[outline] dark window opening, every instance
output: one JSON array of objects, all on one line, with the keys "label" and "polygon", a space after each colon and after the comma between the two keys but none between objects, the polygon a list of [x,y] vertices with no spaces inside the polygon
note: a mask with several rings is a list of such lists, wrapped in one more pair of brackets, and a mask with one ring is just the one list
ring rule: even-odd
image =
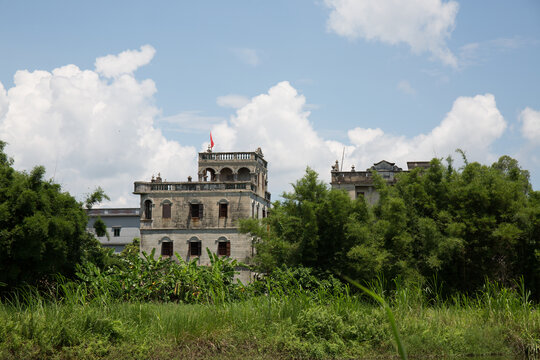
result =
[{"label": "dark window opening", "polygon": [[170,219],[171,217],[171,204],[163,204],[162,213],[162,218],[166,219]]},{"label": "dark window opening", "polygon": [[144,210],[145,215],[145,219],[152,219],[152,203],[150,200],[146,200],[144,204],[145,212]]},{"label": "dark window opening", "polygon": [[195,219],[199,219],[203,217],[203,204],[191,204],[190,206],[190,210],[191,218]]},{"label": "dark window opening", "polygon": [[189,252],[190,256],[200,256],[201,254],[201,242],[197,241],[193,241],[189,243]]},{"label": "dark window opening", "polygon": [[220,203],[222,204],[219,204],[219,217],[222,218],[226,218],[228,215],[228,204],[224,203]]},{"label": "dark window opening", "polygon": [[363,192],[357,192],[357,198],[362,197],[366,196],[365,195],[365,193]]},{"label": "dark window opening", "polygon": [[169,241],[165,242],[162,242],[161,255],[164,256],[172,256],[173,254],[173,242]]},{"label": "dark window opening", "polygon": [[120,232],[121,228],[113,228],[113,235],[114,237],[118,237],[120,236]]},{"label": "dark window opening", "polygon": [[230,242],[226,241],[221,241],[219,242],[218,243],[218,255],[221,256],[230,256]]},{"label": "dark window opening", "polygon": [[262,218],[265,218],[266,216],[266,211],[264,208],[262,211]]}]

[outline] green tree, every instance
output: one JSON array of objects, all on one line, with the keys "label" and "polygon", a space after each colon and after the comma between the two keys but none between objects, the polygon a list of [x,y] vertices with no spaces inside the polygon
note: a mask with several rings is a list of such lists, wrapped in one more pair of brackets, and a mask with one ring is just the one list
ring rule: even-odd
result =
[{"label": "green tree", "polygon": [[35,284],[45,276],[58,273],[68,276],[73,275],[76,264],[86,259],[96,260],[102,256],[97,241],[86,231],[87,217],[82,205],[67,193],[61,191],[60,185],[44,180],[45,169],[41,166],[36,166],[30,173],[15,171],[12,166],[13,162],[4,152],[5,143],[0,141],[0,282],[8,284],[8,289],[23,284]]},{"label": "green tree", "polygon": [[261,221],[252,219],[242,221],[240,231],[250,233],[259,239],[256,244],[257,250],[255,261],[260,266],[262,271],[269,271],[284,264],[292,266],[301,265],[316,268],[323,270],[342,271],[347,268],[347,264],[342,260],[355,244],[356,239],[347,233],[347,224],[353,221],[365,221],[368,217],[368,209],[363,199],[353,202],[343,190],[329,190],[326,184],[319,180],[316,172],[308,167],[304,176],[293,185],[293,192],[282,194],[283,200],[275,202],[268,218]]}]

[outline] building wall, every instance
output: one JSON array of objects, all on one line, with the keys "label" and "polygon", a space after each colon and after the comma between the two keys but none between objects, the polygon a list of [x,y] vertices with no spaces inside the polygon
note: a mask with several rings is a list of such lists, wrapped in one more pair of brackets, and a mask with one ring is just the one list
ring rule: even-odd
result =
[{"label": "building wall", "polygon": [[[171,229],[234,228],[238,226],[238,220],[252,217],[262,217],[262,211],[267,209],[267,204],[260,198],[249,191],[235,190],[237,191],[181,192],[154,192],[141,196],[141,228],[146,229]],[[191,204],[199,204],[203,204],[203,216],[197,220],[192,219],[190,215]],[[147,220],[144,213],[145,203],[148,199],[152,202],[152,220]],[[163,218],[163,204],[171,204],[171,218]],[[227,218],[219,218],[219,208],[222,203],[227,204]]]},{"label": "building wall", "polygon": [[[189,261],[195,258],[199,259],[199,265],[210,265],[210,259],[207,253],[206,249],[210,250],[213,254],[218,252],[218,241],[230,241],[230,257],[244,263],[249,263],[250,259],[253,255],[252,239],[249,235],[239,233],[234,229],[227,230],[219,229],[184,230],[176,229],[174,230],[164,230],[160,231],[154,230],[150,231],[142,230],[141,232],[144,240],[141,244],[141,250],[149,254],[155,247],[157,256],[161,255],[162,243],[170,240],[173,244],[173,253],[177,253],[183,260]],[[189,253],[189,243],[192,241],[201,241],[201,256],[191,256]]]},{"label": "building wall", "polygon": [[[101,237],[95,237],[98,239],[102,246],[114,249],[115,253],[121,252],[126,245],[132,243],[134,238],[140,238],[140,220],[139,211],[138,207],[133,209],[93,209],[88,212],[89,219],[87,227],[87,231],[88,231],[95,235],[94,224],[99,215],[106,226],[109,239],[105,236]],[[114,229],[116,228],[120,230],[119,236],[114,236]]]},{"label": "building wall", "polygon": [[[189,177],[187,182],[163,182],[160,175],[149,182],[135,182],[134,193],[140,195],[140,216],[141,250],[149,254],[154,248],[156,257],[166,254],[172,244],[172,252],[187,262],[196,258],[200,265],[210,265],[210,260],[206,249],[217,255],[219,242],[226,242],[230,251],[229,257],[243,263],[248,263],[254,254],[251,236],[238,233],[239,219],[262,218],[267,214],[270,203],[270,195],[267,191],[267,164],[259,148],[256,152],[238,153],[199,153],[198,182]],[[199,256],[190,256],[190,244],[193,242],[201,243],[201,251]],[[203,215],[197,218],[192,216],[191,207],[202,204]],[[251,276],[249,271],[240,269],[240,275],[236,277],[243,281],[249,281]],[[220,216],[220,204],[227,204],[227,217]],[[147,218],[146,205],[147,201],[151,201],[151,218]],[[170,206],[170,218],[164,218],[164,206]]]}]

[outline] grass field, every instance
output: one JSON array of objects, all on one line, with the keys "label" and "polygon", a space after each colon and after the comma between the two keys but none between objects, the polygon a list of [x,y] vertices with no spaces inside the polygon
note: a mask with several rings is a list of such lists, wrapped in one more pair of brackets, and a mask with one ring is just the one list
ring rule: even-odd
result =
[{"label": "grass field", "polygon": [[[124,302],[103,297],[91,299],[72,293],[60,300],[50,300],[29,290],[26,294],[0,304],[0,359],[76,359],[167,359],[171,358],[280,359],[388,358],[398,356],[388,319],[382,306],[366,297],[346,293],[335,295],[298,291],[294,294],[259,296],[241,301],[218,304],[194,304],[143,302]],[[491,355],[518,356],[536,356],[540,349],[540,316],[536,308],[518,291],[487,284],[484,290],[474,297],[455,296],[445,301],[425,296],[425,289],[418,287],[400,287],[391,294],[384,294],[394,314],[401,337],[410,358],[431,358]]]}]

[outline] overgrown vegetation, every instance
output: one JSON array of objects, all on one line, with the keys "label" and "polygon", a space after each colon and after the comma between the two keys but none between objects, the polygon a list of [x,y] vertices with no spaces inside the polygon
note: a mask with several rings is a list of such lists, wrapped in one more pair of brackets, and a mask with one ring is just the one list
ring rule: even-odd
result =
[{"label": "overgrown vegetation", "polygon": [[424,283],[435,277],[444,284],[445,297],[457,292],[472,293],[482,287],[486,277],[511,287],[515,280],[523,276],[527,287],[538,298],[540,287],[540,192],[532,190],[528,180],[528,172],[520,168],[516,160],[503,156],[491,167],[469,162],[461,169],[454,169],[450,158],[446,167],[437,159],[432,160],[428,169],[417,168],[407,173],[401,173],[395,186],[390,186],[376,173],[372,173],[381,199],[375,206],[369,207],[362,198],[352,201],[344,191],[329,189],[309,167],[305,176],[294,184],[294,191],[283,195],[283,201],[275,202],[269,217],[261,222],[251,219],[243,222],[241,230],[258,236],[256,263],[265,271],[269,272],[283,264],[291,266],[302,265],[348,276],[362,283],[371,281],[376,273],[390,279],[399,277],[407,281]]},{"label": "overgrown vegetation", "polygon": [[[244,264],[208,252],[212,265],[200,267],[196,261],[156,257],[154,252],[140,255],[138,238],[118,256],[99,248],[97,241],[85,231],[87,219],[82,205],[52,182],[43,180],[45,169],[37,166],[30,174],[15,171],[0,142],[0,286],[3,290],[0,305],[0,358],[12,359],[129,358],[297,358],[301,359],[390,357],[394,355],[435,358],[445,356],[496,355],[538,356],[540,352],[540,315],[533,299],[538,298],[539,286],[540,193],[531,189],[526,172],[509,156],[488,167],[473,162],[458,170],[435,159],[428,170],[417,169],[402,175],[396,185],[390,188],[374,173],[381,200],[372,208],[361,199],[352,201],[345,192],[329,190],[310,169],[274,207],[268,219],[242,221],[242,230],[258,237],[256,262],[259,278],[247,285],[233,280],[236,269]],[[99,187],[86,199],[87,208],[107,197]]]},{"label": "overgrown vegetation", "polygon": [[[238,301],[218,302],[212,285],[199,289],[203,294],[193,304],[149,301],[127,301],[106,295],[102,291],[91,292],[84,283],[60,283],[47,295],[32,290],[22,291],[0,305],[0,358],[119,358],[162,359],[179,357],[220,358],[303,358],[308,359],[393,357],[396,353],[395,342],[385,308],[331,278],[322,281],[307,269],[279,269],[272,278],[243,287],[249,295]],[[438,290],[418,284],[403,286],[397,281],[394,290],[383,290],[385,281],[381,277],[370,286],[393,311],[402,342],[410,357],[428,357],[484,355],[536,355],[539,351],[540,315],[525,292],[504,288],[496,283],[488,283],[474,296],[458,296],[445,300],[432,296]]]},{"label": "overgrown vegetation", "polygon": [[13,162],[3,151],[5,143],[0,140],[0,284],[5,284],[0,289],[8,290],[23,284],[39,285],[55,274],[62,274],[66,276],[73,276],[76,265],[86,261],[91,261],[101,266],[104,262],[105,255],[96,239],[86,231],[87,217],[82,205],[66,192],[62,192],[58,184],[44,180],[45,168],[37,165],[30,173],[15,171],[12,166]]}]

